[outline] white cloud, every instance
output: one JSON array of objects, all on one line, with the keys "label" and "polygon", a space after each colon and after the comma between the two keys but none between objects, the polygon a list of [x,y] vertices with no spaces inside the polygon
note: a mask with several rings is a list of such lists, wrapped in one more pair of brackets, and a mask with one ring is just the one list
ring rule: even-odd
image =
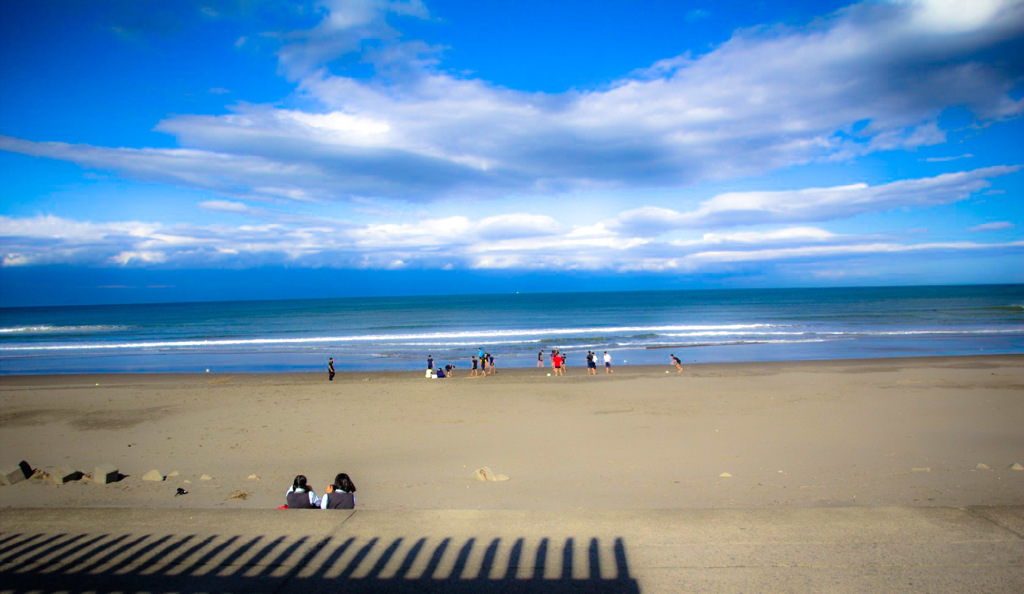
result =
[{"label": "white cloud", "polygon": [[708,251],[691,254],[685,257],[685,264],[692,266],[720,263],[753,262],[776,260],[848,258],[852,256],[892,254],[914,252],[964,252],[982,250],[1024,248],[1024,240],[999,244],[982,244],[970,242],[938,242],[915,244],[880,243],[826,246],[810,246],[791,248],[724,251]]},{"label": "white cloud", "polygon": [[[280,64],[299,84],[298,108],[239,104],[233,113],[217,116],[186,115],[167,118],[157,129],[173,134],[186,149],[109,148],[0,139],[3,150],[72,161],[88,168],[111,169],[139,179],[171,182],[230,194],[259,193],[299,200],[326,200],[377,197],[424,202],[451,196],[482,197],[594,187],[676,187],[705,180],[748,176],[813,161],[842,160],[877,151],[903,150],[943,142],[946,133],[936,123],[945,108],[965,107],[982,123],[1021,116],[1024,103],[1013,90],[1024,75],[1024,61],[1016,59],[1024,33],[1024,3],[1013,1],[866,2],[846,8],[805,28],[765,27],[739,31],[730,40],[704,55],[671,57],[624,77],[605,88],[549,94],[513,90],[439,71],[427,46],[404,38],[388,19],[431,17],[422,2],[347,1],[323,2],[323,19],[315,28],[281,35]],[[364,80],[332,74],[320,65],[355,51],[376,65],[379,78]]]},{"label": "white cloud", "polygon": [[[290,32],[282,35],[283,44],[278,54],[282,68],[291,78],[298,78],[345,54],[366,50],[365,43],[388,43],[393,49],[407,46],[399,41],[400,33],[386,22],[390,14],[425,19],[430,17],[427,7],[419,0],[324,0],[317,3],[325,16],[316,27],[308,30]],[[415,52],[405,55],[411,58]]]},{"label": "white cloud", "polygon": [[693,241],[673,241],[672,244],[681,246],[717,244],[752,244],[775,243],[812,242],[823,242],[837,239],[837,235],[823,229],[812,227],[791,227],[770,231],[754,231],[730,233],[726,234],[710,233],[704,234],[701,240]]},{"label": "white cloud", "polygon": [[202,209],[215,212],[225,212],[243,214],[249,214],[253,212],[253,209],[244,203],[224,200],[212,200],[199,203],[198,206]]},{"label": "white cloud", "polygon": [[355,224],[323,217],[280,216],[272,211],[248,208],[243,204],[227,202],[203,206],[259,218],[269,222],[234,226],[224,225],[167,224],[132,221],[93,223],[51,216],[21,218],[0,217],[0,253],[7,267],[47,264],[71,264],[101,266],[138,266],[203,267],[287,264],[291,266],[384,269],[413,268],[629,272],[634,271],[716,271],[722,267],[756,266],[764,262],[824,262],[907,253],[944,252],[1019,251],[1024,242],[991,243],[922,241],[917,243],[878,242],[877,238],[838,234],[819,227],[793,226],[764,230],[706,234],[694,240],[667,240],[620,233],[600,224],[575,227],[558,223],[551,217],[526,213],[501,215],[474,219],[462,216],[417,219],[411,222]]},{"label": "white cloud", "polygon": [[926,162],[946,162],[969,158],[973,158],[975,155],[968,153],[966,154],[958,155],[954,156],[938,157],[932,157],[923,159]]},{"label": "white cloud", "polygon": [[994,231],[1010,229],[1014,227],[1013,223],[1006,221],[999,221],[997,222],[991,222],[977,225],[969,228],[968,231],[975,232]]},{"label": "white cloud", "polygon": [[1002,166],[944,174],[929,178],[902,180],[876,186],[857,184],[824,188],[811,188],[789,191],[727,193],[718,195],[702,203],[696,210],[684,212],[658,207],[643,207],[625,212],[609,223],[611,228],[634,234],[655,235],[676,229],[708,227],[726,227],[772,223],[784,223],[832,220],[869,212],[878,212],[904,207],[925,207],[963,200],[990,186],[989,179],[1019,171],[1020,166]]}]

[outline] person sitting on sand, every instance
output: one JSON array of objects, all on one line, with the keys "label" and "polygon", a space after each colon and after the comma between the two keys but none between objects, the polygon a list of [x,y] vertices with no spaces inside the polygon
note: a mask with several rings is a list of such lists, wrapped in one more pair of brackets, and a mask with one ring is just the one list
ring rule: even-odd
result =
[{"label": "person sitting on sand", "polygon": [[678,370],[677,373],[682,373],[683,369],[681,364],[681,360],[673,354],[670,354],[671,360]]},{"label": "person sitting on sand", "polygon": [[286,493],[286,502],[289,509],[315,509],[320,507],[321,502],[313,490],[307,486],[307,477],[300,474],[295,477],[292,487]]},{"label": "person sitting on sand", "polygon": [[354,484],[346,473],[337,474],[333,484],[326,485],[325,495],[321,500],[320,505],[321,509],[354,509],[355,502],[354,495],[356,488]]}]

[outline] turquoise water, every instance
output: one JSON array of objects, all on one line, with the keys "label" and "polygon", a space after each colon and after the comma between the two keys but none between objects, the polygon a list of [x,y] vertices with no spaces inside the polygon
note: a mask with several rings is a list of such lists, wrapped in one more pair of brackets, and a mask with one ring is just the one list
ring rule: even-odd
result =
[{"label": "turquoise water", "polygon": [[422,369],[429,353],[439,363],[468,367],[469,357],[481,347],[495,356],[498,367],[534,366],[538,351],[557,347],[569,354],[569,365],[583,366],[587,350],[611,352],[616,364],[667,364],[671,352],[686,362],[720,362],[982,354],[1024,353],[1024,285],[981,286],[623,292],[493,295],[229,302],[0,309],[0,374],[99,372],[251,372],[320,370],[333,355],[338,370]]}]

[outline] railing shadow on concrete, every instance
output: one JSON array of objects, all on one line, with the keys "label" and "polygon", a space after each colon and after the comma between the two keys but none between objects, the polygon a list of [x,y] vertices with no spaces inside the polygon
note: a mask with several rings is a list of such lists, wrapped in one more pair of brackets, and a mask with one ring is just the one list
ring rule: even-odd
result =
[{"label": "railing shadow on concrete", "polygon": [[0,536],[0,591],[133,592],[281,592],[486,592],[608,592],[623,593],[640,592],[636,581],[630,574],[623,538],[617,538],[608,546],[596,538],[578,542],[574,537],[556,543],[550,538],[482,539],[424,538],[336,537],[253,536],[34,534],[8,534]]}]

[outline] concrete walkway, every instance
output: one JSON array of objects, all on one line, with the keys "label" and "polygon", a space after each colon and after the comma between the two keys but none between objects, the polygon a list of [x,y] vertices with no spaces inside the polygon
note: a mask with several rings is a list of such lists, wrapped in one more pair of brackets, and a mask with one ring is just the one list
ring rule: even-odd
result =
[{"label": "concrete walkway", "polygon": [[705,592],[1024,592],[1024,506],[959,508],[845,508],[555,512],[519,511],[282,511],[111,509],[2,509],[0,517],[0,591],[297,592]]}]

